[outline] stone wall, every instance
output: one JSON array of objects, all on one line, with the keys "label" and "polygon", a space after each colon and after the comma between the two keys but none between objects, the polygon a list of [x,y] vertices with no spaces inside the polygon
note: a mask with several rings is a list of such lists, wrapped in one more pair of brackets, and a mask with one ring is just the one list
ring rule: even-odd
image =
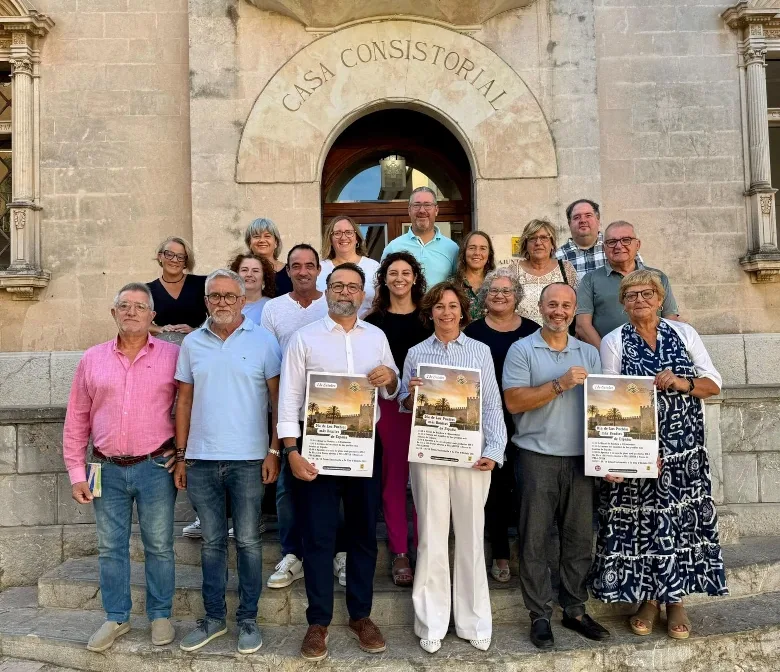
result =
[{"label": "stone wall", "polygon": [[780,332],[780,292],[777,284],[753,284],[738,263],[747,250],[745,182],[741,104],[736,37],[719,16],[732,3],[707,0],[652,2],[645,0],[613,0],[597,3],[596,20],[602,189],[605,220],[625,219],[638,225],[644,259],[668,273],[683,314],[701,333]]},{"label": "stone wall", "polygon": [[41,293],[39,302],[15,301],[5,292],[0,292],[0,351],[83,349],[110,336],[113,327],[108,308],[117,288],[131,280],[150,280],[160,272],[153,258],[157,242],[170,235],[191,236],[190,194],[187,0],[34,0],[35,8],[50,15],[56,24],[43,43],[41,73],[41,164],[43,265],[52,272],[52,283]]},{"label": "stone wall", "polygon": [[[62,430],[65,410],[63,406],[46,406],[9,409],[0,407],[0,590],[8,587],[34,584],[40,575],[69,558],[98,554],[92,505],[79,505],[72,499],[70,482],[64,467],[62,455]],[[190,521],[194,517],[185,493],[181,492],[177,501],[175,520]]]}]

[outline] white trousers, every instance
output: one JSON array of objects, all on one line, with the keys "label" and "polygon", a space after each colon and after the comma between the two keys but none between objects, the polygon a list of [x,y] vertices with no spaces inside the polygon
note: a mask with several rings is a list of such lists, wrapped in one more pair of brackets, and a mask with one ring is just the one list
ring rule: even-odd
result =
[{"label": "white trousers", "polygon": [[[484,550],[484,509],[491,481],[491,473],[466,468],[412,463],[410,467],[413,494],[418,518],[418,549],[413,591],[413,601],[415,612],[415,634],[422,639],[444,639],[449,625],[452,593],[454,593],[454,618],[457,636],[467,640],[489,638],[492,634],[492,619]],[[454,572],[452,587],[450,583],[448,544],[451,513],[455,537]]]}]

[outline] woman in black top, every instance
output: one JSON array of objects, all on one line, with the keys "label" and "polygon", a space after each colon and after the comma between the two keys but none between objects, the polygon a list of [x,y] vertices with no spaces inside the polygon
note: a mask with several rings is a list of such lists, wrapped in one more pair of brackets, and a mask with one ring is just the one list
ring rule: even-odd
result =
[{"label": "woman in black top", "polygon": [[[478,303],[488,310],[485,317],[470,324],[463,330],[466,335],[490,346],[496,374],[500,387],[506,357],[510,346],[516,341],[537,331],[541,327],[537,323],[521,317],[515,312],[523,297],[523,290],[514,271],[507,268],[500,268],[487,275],[478,295]],[[494,471],[486,507],[486,526],[491,543],[493,560],[490,573],[498,582],[506,582],[510,579],[508,529],[512,524],[513,517],[514,465],[515,449],[510,440],[514,433],[514,422],[504,403],[504,415],[508,440],[504,467]]]},{"label": "woman in black top", "polygon": [[175,332],[187,334],[203,324],[207,317],[205,302],[205,276],[191,274],[196,262],[191,246],[185,239],[177,237],[169,237],[157,247],[157,260],[162,270],[160,278],[148,283],[154,302],[155,318],[150,330],[153,335],[162,332]]},{"label": "woman in black top", "polygon": [[[426,291],[426,283],[420,263],[409,252],[398,252],[389,255],[383,260],[376,274],[376,290],[372,311],[364,320],[382,329],[387,337],[396,366],[402,371],[408,350],[430,336],[432,329],[424,325],[419,317],[419,303]],[[406,494],[409,475],[408,452],[412,415],[400,412],[396,401],[389,401],[379,398],[381,415],[377,428],[383,451],[382,482],[383,511],[387,529],[389,550],[392,556],[392,579],[397,586],[412,586],[413,575],[408,556],[408,522],[406,510]],[[417,543],[416,514],[413,514],[415,547]]]},{"label": "woman in black top", "polygon": [[272,220],[265,218],[258,218],[251,222],[245,231],[245,242],[249,250],[254,254],[270,261],[273,266],[275,274],[276,297],[286,294],[293,290],[287,267],[283,262],[279,261],[279,257],[282,250],[282,240],[278,228]]}]

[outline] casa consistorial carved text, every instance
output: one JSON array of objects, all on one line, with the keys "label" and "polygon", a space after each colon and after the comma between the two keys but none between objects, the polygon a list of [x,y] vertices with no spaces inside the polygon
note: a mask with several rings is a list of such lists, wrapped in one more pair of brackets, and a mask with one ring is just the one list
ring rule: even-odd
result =
[{"label": "casa consistorial carved text", "polygon": [[308,102],[319,88],[332,79],[359,73],[361,65],[394,60],[404,60],[418,63],[422,66],[435,67],[451,72],[454,78],[461,79],[474,87],[493,109],[497,111],[501,109],[501,100],[507,93],[484,68],[456,50],[424,41],[408,39],[389,39],[348,45],[341,50],[338,62],[320,62],[303,74],[300,80],[293,85],[293,89],[284,95],[281,102],[288,111],[295,112]]}]

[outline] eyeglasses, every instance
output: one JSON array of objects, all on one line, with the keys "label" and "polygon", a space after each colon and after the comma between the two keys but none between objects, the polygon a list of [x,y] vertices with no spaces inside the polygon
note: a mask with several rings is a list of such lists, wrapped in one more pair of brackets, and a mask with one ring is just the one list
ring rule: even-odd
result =
[{"label": "eyeglasses", "polygon": [[618,239],[609,239],[604,241],[606,246],[612,249],[616,248],[620,244],[625,247],[629,247],[633,241],[638,239],[634,237],[623,237]]},{"label": "eyeglasses", "polygon": [[648,300],[652,298],[656,293],[656,289],[646,289],[639,292],[635,291],[627,292],[624,295],[624,302],[632,303],[636,301],[641,294],[642,299]]},{"label": "eyeglasses", "polygon": [[551,241],[551,236],[547,235],[541,235],[537,236],[527,238],[528,243],[532,243],[539,242],[545,243]]},{"label": "eyeglasses", "polygon": [[335,238],[352,238],[356,235],[354,230],[346,230],[344,231],[334,231],[331,235]]},{"label": "eyeglasses", "polygon": [[431,210],[436,207],[436,203],[412,203],[410,206],[412,210],[421,210],[419,209]]},{"label": "eyeglasses", "polygon": [[226,305],[234,305],[237,301],[239,297],[232,293],[223,294],[215,293],[211,293],[207,295],[208,302],[213,305],[218,305],[223,298]]},{"label": "eyeglasses", "polygon": [[187,254],[177,254],[172,251],[168,250],[164,250],[162,253],[165,258],[166,259],[171,261],[175,259],[176,261],[181,262],[186,262],[187,258]]},{"label": "eyeglasses", "polygon": [[495,297],[501,295],[507,297],[512,296],[514,292],[511,288],[490,288],[488,291],[488,295]]},{"label": "eyeglasses", "polygon": [[131,302],[124,301],[116,304],[115,308],[120,312],[125,313],[129,312],[134,307],[137,313],[142,314],[150,310],[150,306],[148,304],[136,302],[135,303]]},{"label": "eyeglasses", "polygon": [[340,282],[334,282],[329,285],[329,289],[335,293],[340,294],[346,289],[349,294],[355,294],[363,290],[363,286],[357,283],[351,283],[347,284]]}]

